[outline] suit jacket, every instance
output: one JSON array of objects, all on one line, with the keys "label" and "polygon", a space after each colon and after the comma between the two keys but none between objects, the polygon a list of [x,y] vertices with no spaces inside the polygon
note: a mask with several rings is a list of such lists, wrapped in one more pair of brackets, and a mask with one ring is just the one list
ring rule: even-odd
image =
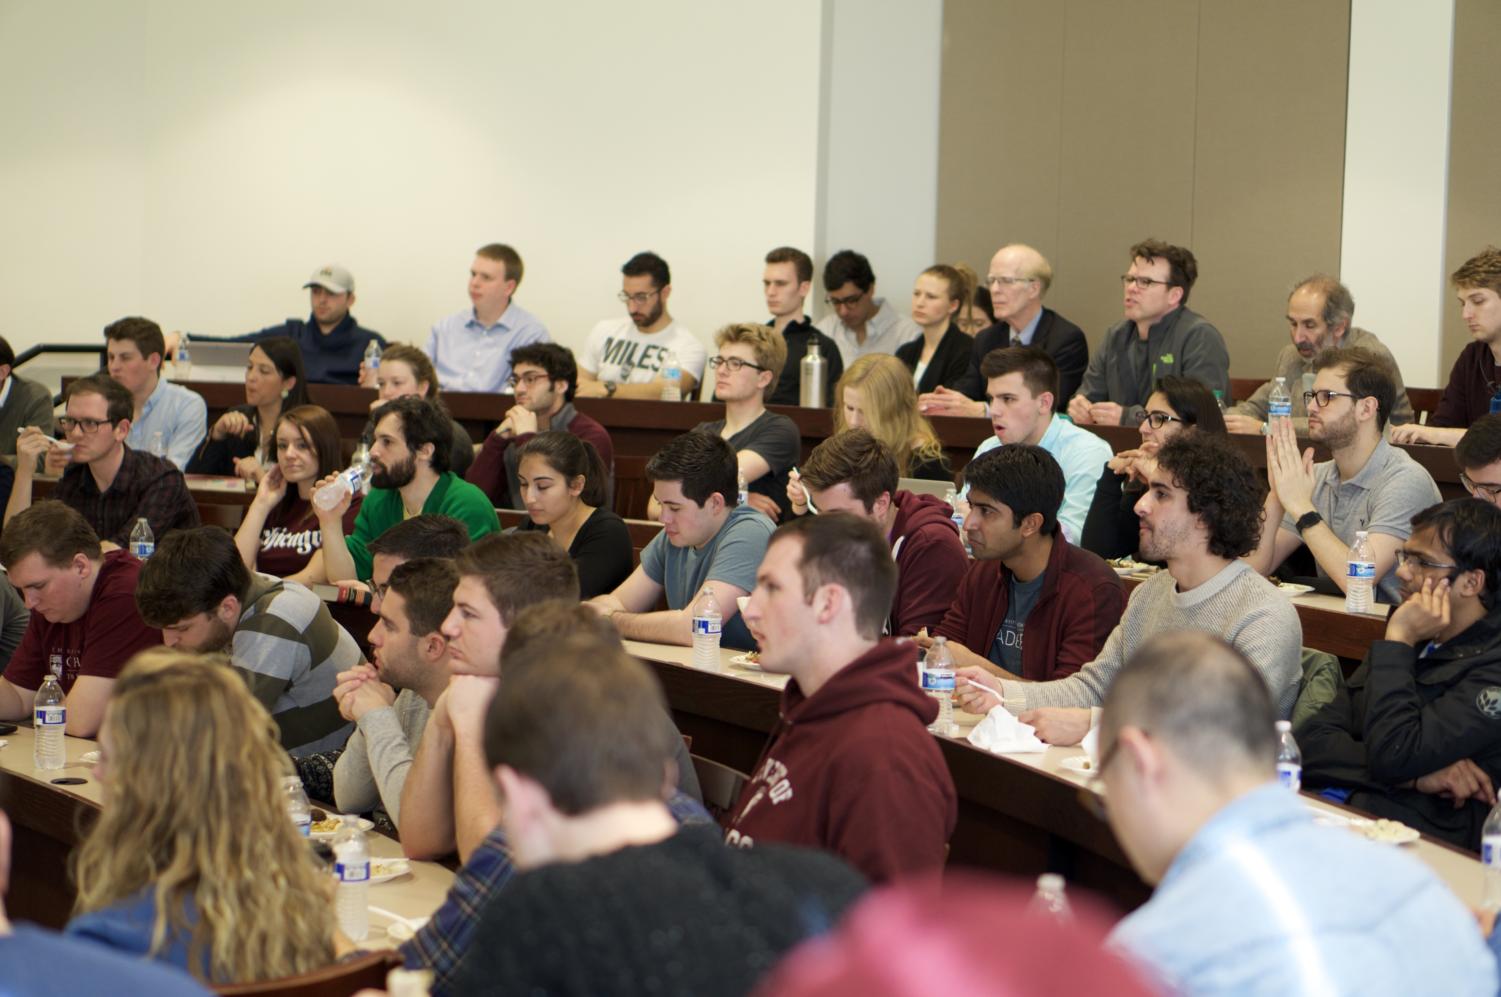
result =
[{"label": "suit jacket", "polygon": [[12,374],[10,379],[12,384],[9,394],[0,410],[0,453],[13,461],[16,450],[16,439],[20,428],[27,426],[37,426],[50,436],[54,431],[54,408],[52,396],[45,386]]},{"label": "suit jacket", "polygon": [[[965,375],[969,366],[973,341],[951,322],[940,341],[916,389],[919,394],[933,391],[940,384],[951,389],[955,388]],[[920,337],[898,347],[896,355],[914,372],[920,360],[924,342]]]},{"label": "suit jacket", "polygon": [[[1059,388],[1054,407],[1057,412],[1065,412],[1069,400],[1077,392],[1089,360],[1089,350],[1086,337],[1079,327],[1050,309],[1043,307],[1031,344],[1047,352],[1054,360],[1059,370]],[[973,400],[985,400],[985,380],[980,373],[980,364],[984,356],[992,350],[1010,346],[1010,328],[1003,321],[979,332],[974,339],[970,366],[956,388]]]}]

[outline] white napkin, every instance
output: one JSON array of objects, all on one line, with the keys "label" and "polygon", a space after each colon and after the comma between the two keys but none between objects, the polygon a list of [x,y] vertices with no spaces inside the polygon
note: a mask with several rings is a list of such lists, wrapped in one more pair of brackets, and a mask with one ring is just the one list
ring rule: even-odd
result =
[{"label": "white napkin", "polygon": [[1090,762],[1091,770],[1097,769],[1099,762],[1098,738],[1099,726],[1092,726],[1079,745],[1085,752]]},{"label": "white napkin", "polygon": [[1044,753],[1048,746],[1036,736],[1035,728],[1021,722],[1002,705],[995,705],[967,736],[967,740],[978,748],[997,754],[1026,753]]}]

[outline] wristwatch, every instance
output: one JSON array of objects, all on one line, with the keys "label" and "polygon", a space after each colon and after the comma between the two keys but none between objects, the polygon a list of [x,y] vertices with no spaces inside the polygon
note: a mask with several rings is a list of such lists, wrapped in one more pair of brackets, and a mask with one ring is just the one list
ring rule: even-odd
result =
[{"label": "wristwatch", "polygon": [[613,397],[619,387],[616,381],[605,381],[603,382],[606,392],[606,397]]},{"label": "wristwatch", "polygon": [[1310,528],[1323,522],[1322,516],[1316,511],[1310,511],[1297,519],[1295,523],[1295,528],[1300,535]]}]

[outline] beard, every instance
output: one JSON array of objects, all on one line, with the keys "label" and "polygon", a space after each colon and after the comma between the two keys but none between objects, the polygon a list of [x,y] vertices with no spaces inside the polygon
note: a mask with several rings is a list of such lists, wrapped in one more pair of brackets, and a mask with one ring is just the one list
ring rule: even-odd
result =
[{"label": "beard", "polygon": [[1358,431],[1358,427],[1354,413],[1350,412],[1343,417],[1335,421],[1323,420],[1316,434],[1310,426],[1310,440],[1322,443],[1330,450],[1342,449],[1353,442]]},{"label": "beard", "polygon": [[195,654],[208,654],[229,652],[235,628],[215,618],[209,621],[209,631],[201,647],[186,648]]},{"label": "beard", "polygon": [[379,463],[370,480],[373,487],[388,489],[398,489],[410,483],[415,478],[415,459],[409,455],[404,461],[388,466]]},{"label": "beard", "polygon": [[1189,528],[1182,524],[1155,527],[1144,536],[1140,535],[1139,554],[1143,560],[1157,562],[1167,562],[1189,538]]}]

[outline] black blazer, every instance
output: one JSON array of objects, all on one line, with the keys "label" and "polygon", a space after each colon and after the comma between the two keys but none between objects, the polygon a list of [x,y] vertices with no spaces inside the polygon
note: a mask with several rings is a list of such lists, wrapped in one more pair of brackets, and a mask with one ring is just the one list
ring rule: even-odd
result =
[{"label": "black blazer", "polygon": [[[1089,358],[1087,339],[1080,328],[1050,309],[1043,307],[1031,345],[1042,349],[1053,358],[1059,370],[1059,391],[1053,408],[1058,412],[1066,411],[1068,402],[1079,389]],[[985,382],[980,373],[980,364],[984,356],[992,350],[1010,346],[1010,328],[1002,322],[980,331],[975,337],[968,369],[956,388],[973,400],[985,400]]]},{"label": "black blazer", "polygon": [[[940,384],[951,389],[956,387],[965,375],[969,364],[973,341],[951,322],[940,341],[916,389],[919,394],[933,391]],[[920,360],[923,347],[923,337],[920,336],[897,348],[895,355],[905,363],[914,372]]]}]

